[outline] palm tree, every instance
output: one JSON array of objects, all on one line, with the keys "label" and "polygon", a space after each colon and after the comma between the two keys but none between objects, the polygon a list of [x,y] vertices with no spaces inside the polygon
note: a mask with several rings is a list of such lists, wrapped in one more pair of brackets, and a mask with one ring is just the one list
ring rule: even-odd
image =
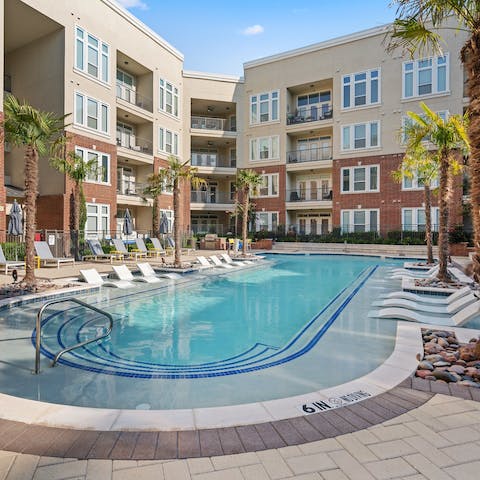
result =
[{"label": "palm tree", "polygon": [[153,235],[158,235],[159,231],[159,207],[158,198],[161,194],[165,192],[165,181],[163,177],[158,174],[153,173],[147,177],[147,184],[143,190],[143,196],[146,198],[152,198],[153,202],[152,215],[152,223]]},{"label": "palm tree", "polygon": [[444,281],[448,280],[447,264],[449,247],[448,242],[448,206],[451,195],[451,181],[452,175],[461,171],[461,166],[457,160],[458,154],[458,149],[468,150],[469,145],[466,130],[468,122],[466,116],[451,115],[447,120],[443,120],[440,116],[431,110],[422,102],[420,105],[424,113],[420,115],[412,112],[407,112],[415,127],[411,129],[408,144],[411,149],[416,149],[427,139],[435,147],[439,165],[439,265],[438,278]]},{"label": "palm tree", "polygon": [[40,111],[25,102],[22,103],[12,95],[6,95],[4,103],[4,114],[3,131],[5,140],[17,147],[22,147],[26,150],[24,154],[25,166],[24,170],[25,186],[25,202],[24,206],[25,218],[25,260],[26,272],[24,281],[28,288],[32,288],[36,285],[35,268],[34,238],[36,227],[36,203],[38,192],[38,186],[39,168],[38,163],[40,155],[52,154],[55,156],[58,150],[58,140],[65,127],[64,122],[65,116],[58,116],[53,113]]},{"label": "palm tree", "polygon": [[425,236],[427,248],[427,263],[433,264],[434,260],[433,256],[432,237],[431,206],[431,195],[433,183],[438,179],[439,167],[439,162],[438,155],[428,150],[424,143],[410,145],[408,140],[417,138],[417,126],[414,124],[405,127],[402,132],[407,140],[407,148],[401,164],[398,169],[393,174],[395,181],[402,182],[405,177],[411,180],[416,178],[419,184],[423,184],[424,192],[425,216]]},{"label": "palm tree", "polygon": [[254,193],[262,183],[262,175],[250,169],[245,170],[241,170],[237,173],[236,184],[236,188],[241,192],[243,204],[241,208],[242,216],[242,251],[243,255],[246,255],[247,249],[248,222],[250,197],[253,191]]},{"label": "palm tree", "polygon": [[50,158],[50,165],[61,173],[64,174],[74,182],[71,227],[73,235],[74,251],[76,260],[80,260],[79,253],[79,232],[81,228],[80,219],[80,213],[82,202],[84,198],[83,191],[83,183],[91,174],[97,174],[98,168],[98,164],[95,158],[85,160],[73,151],[64,155]]},{"label": "palm tree", "polygon": [[173,199],[174,221],[173,227],[174,233],[174,263],[176,267],[181,267],[181,228],[179,219],[181,218],[180,211],[180,202],[181,184],[188,181],[194,188],[198,188],[202,185],[204,185],[208,182],[196,175],[198,170],[196,167],[192,167],[189,160],[182,163],[176,156],[170,156],[168,160],[168,167],[160,169],[158,173],[150,176],[149,181],[152,185],[152,191],[173,189]]},{"label": "palm tree", "polygon": [[472,218],[474,229],[474,275],[476,280],[480,281],[480,5],[478,0],[393,0],[393,4],[397,5],[397,17],[389,34],[389,43],[387,48],[390,52],[397,47],[405,48],[411,54],[428,50],[441,51],[441,35],[437,32],[442,28],[449,28],[447,24],[450,18],[457,20],[458,24],[457,29],[468,32],[468,37],[460,52],[462,62],[466,68],[468,93],[470,101],[468,109],[470,120],[468,132],[471,148],[468,162],[471,186],[470,197],[472,208]]}]

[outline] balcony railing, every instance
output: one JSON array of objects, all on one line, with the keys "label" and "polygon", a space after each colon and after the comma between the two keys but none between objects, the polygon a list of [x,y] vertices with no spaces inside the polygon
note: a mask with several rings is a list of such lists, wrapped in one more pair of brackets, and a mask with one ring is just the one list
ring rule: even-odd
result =
[{"label": "balcony railing", "polygon": [[313,105],[308,107],[301,107],[297,109],[294,113],[287,114],[287,125],[300,124],[308,122],[312,122],[324,120],[333,118],[332,106],[329,104],[322,104],[317,106]]},{"label": "balcony railing", "polygon": [[305,189],[287,190],[286,201],[291,202],[300,202],[323,201],[332,201],[332,190],[328,189],[318,188],[307,188]]},{"label": "balcony railing", "polygon": [[151,140],[141,138],[126,132],[117,130],[116,137],[117,145],[131,150],[140,153],[151,155],[153,154],[153,144]]},{"label": "balcony railing", "polygon": [[220,155],[213,153],[195,152],[191,152],[191,162],[192,166],[205,167],[213,167],[236,168],[236,161]]},{"label": "balcony railing", "polygon": [[236,131],[236,128],[228,128],[227,120],[222,118],[215,117],[193,116],[191,118],[191,129],[201,129],[223,131]]},{"label": "balcony railing", "polygon": [[153,101],[149,98],[139,94],[138,92],[122,84],[117,83],[116,88],[116,96],[121,99],[127,102],[140,108],[148,111],[152,113],[153,111]]},{"label": "balcony railing", "polygon": [[191,202],[194,203],[220,204],[233,204],[234,202],[232,194],[228,192],[219,192],[199,191],[191,190]]},{"label": "balcony railing", "polygon": [[331,146],[322,147],[302,150],[291,151],[287,153],[287,163],[297,163],[319,161],[330,160],[333,158]]},{"label": "balcony railing", "polygon": [[131,181],[127,181],[123,180],[122,184],[117,185],[117,193],[121,195],[134,196],[142,196],[143,192],[147,185],[144,183],[135,182]]}]

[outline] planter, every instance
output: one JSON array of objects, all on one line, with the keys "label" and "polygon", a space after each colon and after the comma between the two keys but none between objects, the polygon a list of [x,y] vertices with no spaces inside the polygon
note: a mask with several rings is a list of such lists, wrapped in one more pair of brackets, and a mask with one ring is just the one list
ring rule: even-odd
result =
[{"label": "planter", "polygon": [[449,248],[450,248],[450,255],[455,256],[468,256],[469,252],[468,247],[468,242],[461,242],[459,243],[451,244]]},{"label": "planter", "polygon": [[273,239],[262,239],[252,243],[252,249],[271,250],[272,250],[273,243]]}]

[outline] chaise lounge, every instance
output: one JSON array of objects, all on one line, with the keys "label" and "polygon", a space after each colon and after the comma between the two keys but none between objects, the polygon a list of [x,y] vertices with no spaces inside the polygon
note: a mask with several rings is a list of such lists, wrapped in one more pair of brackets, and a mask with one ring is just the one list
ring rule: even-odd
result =
[{"label": "chaise lounge", "polygon": [[74,257],[54,257],[46,241],[35,241],[34,245],[36,253],[40,260],[40,264],[46,265],[53,264],[60,268],[60,265],[66,264],[70,264],[74,265],[75,261]]}]

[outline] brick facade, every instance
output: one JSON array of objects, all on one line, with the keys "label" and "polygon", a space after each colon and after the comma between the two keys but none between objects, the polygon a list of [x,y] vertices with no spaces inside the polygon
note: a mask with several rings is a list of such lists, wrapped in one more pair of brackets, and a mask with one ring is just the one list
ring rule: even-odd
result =
[{"label": "brick facade", "polygon": [[[5,237],[6,229],[6,194],[4,176],[4,142],[2,138],[0,141],[0,241],[4,241]],[[2,112],[0,112],[0,124],[2,124],[4,116]]]}]

